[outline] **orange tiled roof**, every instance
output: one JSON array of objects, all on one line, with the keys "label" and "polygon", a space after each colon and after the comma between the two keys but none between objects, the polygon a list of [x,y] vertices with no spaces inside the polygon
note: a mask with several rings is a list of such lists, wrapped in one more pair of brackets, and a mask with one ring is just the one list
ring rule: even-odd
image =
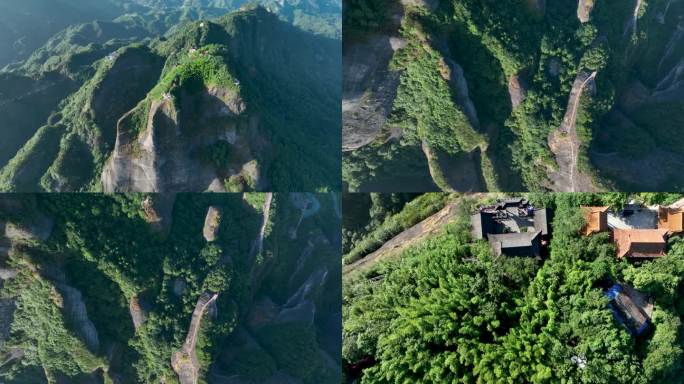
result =
[{"label": "orange tiled roof", "polygon": [[674,234],[684,232],[684,211],[681,209],[677,209],[665,207],[659,207],[658,214],[658,229],[666,229],[670,234]]},{"label": "orange tiled roof", "polygon": [[583,210],[587,224],[583,230],[584,235],[588,235],[599,232],[607,230],[607,212],[610,207],[594,207],[584,206],[580,208]]},{"label": "orange tiled roof", "polygon": [[665,229],[616,229],[613,231],[614,241],[617,247],[617,255],[619,258],[626,257],[660,257],[665,255],[667,230]]}]

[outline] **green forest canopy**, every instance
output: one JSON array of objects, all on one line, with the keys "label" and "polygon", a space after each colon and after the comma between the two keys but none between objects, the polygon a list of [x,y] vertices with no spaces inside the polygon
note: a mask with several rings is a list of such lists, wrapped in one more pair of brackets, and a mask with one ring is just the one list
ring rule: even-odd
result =
[{"label": "green forest canopy", "polygon": [[[380,264],[367,272],[346,277],[343,286],[344,329],[343,354],[348,382],[360,378],[360,383],[505,382],[547,383],[568,381],[586,383],[681,383],[684,371],[682,363],[684,344],[681,320],[684,315],[684,298],[681,294],[684,274],[684,240],[678,236],[670,240],[667,257],[640,264],[618,261],[607,232],[585,238],[578,234],[585,221],[578,207],[587,204],[616,204],[615,196],[580,194],[535,194],[530,196],[533,203],[555,208],[550,256],[542,264],[528,258],[493,257],[486,241],[473,242],[470,236],[468,210],[465,206],[459,219],[437,235],[406,251],[398,262]],[[646,335],[636,339],[614,319],[603,292],[606,286],[616,281],[629,283],[656,299],[652,325]],[[648,194],[645,198],[661,202],[670,196]],[[583,369],[572,361],[573,355],[587,360]]]}]

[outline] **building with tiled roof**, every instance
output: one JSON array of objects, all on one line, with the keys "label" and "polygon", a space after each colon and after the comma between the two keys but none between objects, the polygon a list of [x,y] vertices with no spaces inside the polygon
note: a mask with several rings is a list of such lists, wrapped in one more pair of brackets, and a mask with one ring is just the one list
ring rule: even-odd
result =
[{"label": "building with tiled roof", "polygon": [[675,208],[665,207],[658,207],[658,229],[663,229],[667,230],[670,235],[674,234],[678,234],[684,232],[684,210]]},{"label": "building with tiled roof", "polygon": [[494,234],[489,234],[488,239],[494,255],[499,256],[503,254],[509,256],[522,256],[541,257],[541,231],[537,231],[535,232],[516,233]]},{"label": "building with tiled roof", "polygon": [[617,254],[618,258],[654,258],[661,257],[665,255],[668,230],[664,229],[614,229],[613,234],[613,239],[617,249]]},{"label": "building with tiled roof", "polygon": [[608,230],[608,211],[609,207],[605,206],[601,207],[589,206],[583,206],[581,208],[585,216],[586,221],[586,225],[582,230],[584,235],[589,235],[595,233],[603,232]]}]

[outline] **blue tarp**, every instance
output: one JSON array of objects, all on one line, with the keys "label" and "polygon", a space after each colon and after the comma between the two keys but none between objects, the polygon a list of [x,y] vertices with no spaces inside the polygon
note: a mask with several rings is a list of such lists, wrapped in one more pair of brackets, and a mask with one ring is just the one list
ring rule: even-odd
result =
[{"label": "blue tarp", "polygon": [[611,300],[609,304],[615,318],[619,323],[623,325],[633,334],[637,336],[641,335],[645,331],[648,326],[649,322],[648,320],[643,323],[638,329],[634,329],[626,320],[614,301],[623,291],[623,287],[619,284],[616,283],[604,293]]},{"label": "blue tarp", "polygon": [[621,293],[623,289],[621,285],[619,284],[615,284],[605,292],[605,295],[611,300],[615,300],[619,294],[620,293]]}]

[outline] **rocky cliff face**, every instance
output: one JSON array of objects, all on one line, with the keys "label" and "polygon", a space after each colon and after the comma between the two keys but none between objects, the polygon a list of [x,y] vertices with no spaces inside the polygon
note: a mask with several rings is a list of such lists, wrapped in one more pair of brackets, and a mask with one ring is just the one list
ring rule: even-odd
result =
[{"label": "rocky cliff face", "polygon": [[[330,372],[330,377],[340,377],[340,361],[330,357],[336,355],[333,351],[339,350],[341,318],[338,313],[331,313],[327,301],[334,290],[339,288],[339,281],[335,279],[329,263],[321,261],[321,255],[331,249],[331,240],[310,220],[301,221],[301,217],[317,217],[320,221],[333,219],[334,210],[321,204],[315,194],[289,194],[289,204],[280,199],[271,209],[281,213],[283,209],[291,210],[290,219],[285,222],[275,221],[273,231],[280,232],[297,225],[308,228],[296,240],[287,235],[280,238],[292,247],[288,253],[280,252],[261,264],[263,268],[251,268],[251,285],[254,291],[253,298],[243,310],[243,319],[233,332],[209,372],[209,381],[215,383],[249,384],[256,380],[244,371],[245,356],[260,356],[265,362],[274,358],[278,366],[267,368],[256,381],[261,383],[307,383],[306,377],[300,377],[286,364],[282,364],[283,351],[289,350],[293,356],[303,352],[301,348],[291,348],[290,344],[308,343],[309,335],[301,334],[301,340],[273,343],[273,335],[286,334],[293,329],[309,329],[316,334],[316,340],[305,354],[310,360],[307,364]],[[274,282],[271,275],[274,271],[282,271],[277,279],[278,293],[268,288]],[[263,242],[264,252],[271,253],[273,243]],[[265,217],[271,202],[268,198],[264,203]],[[260,243],[263,235],[260,230],[255,243]],[[264,274],[264,269],[269,272],[262,278],[256,277]],[[274,200],[283,198],[273,195]]]},{"label": "rocky cliff face", "polygon": [[[358,149],[370,143],[377,137],[385,123],[391,111],[399,83],[400,73],[393,71],[389,68],[389,63],[393,56],[395,51],[404,47],[407,42],[396,32],[390,33],[369,33],[364,39],[356,41],[349,39],[345,41],[343,48],[343,74],[342,107],[343,117],[342,136],[343,140],[342,147],[344,151],[350,151]],[[392,7],[389,18],[391,30],[398,30],[404,16],[403,3]],[[414,3],[422,3],[418,0]]]},{"label": "rocky cliff face", "polygon": [[[118,123],[116,143],[113,153],[102,172],[102,184],[104,192],[149,191],[153,192],[176,191],[226,191],[222,178],[243,174],[243,170],[255,157],[254,152],[264,148],[267,144],[258,140],[258,117],[248,115],[243,101],[236,93],[222,88],[210,87],[196,94],[182,90],[177,101],[166,95],[160,100],[151,100],[147,110],[144,102],[124,116]],[[219,141],[227,142],[233,151],[232,160],[226,169],[218,169],[199,155]],[[257,189],[264,185],[258,168],[249,172]],[[142,129],[138,132],[139,116],[145,118]]]},{"label": "rocky cliff face", "polygon": [[586,24],[589,20],[596,0],[579,0],[578,3],[577,14],[579,21]]},{"label": "rocky cliff face", "polygon": [[62,294],[64,306],[63,309],[65,316],[73,325],[78,334],[85,343],[90,351],[96,352],[100,349],[100,344],[97,330],[88,316],[87,310],[80,291],[64,283],[57,283],[56,288]]},{"label": "rocky cliff face", "polygon": [[[369,37],[365,42],[353,44],[345,50],[343,58],[343,68],[344,74],[342,110],[343,114],[343,150],[348,151],[358,149],[372,142],[377,136],[384,125],[391,110],[399,82],[399,74],[387,68],[389,61],[393,55],[399,38],[383,35]],[[393,38],[396,44],[391,44]]]}]

